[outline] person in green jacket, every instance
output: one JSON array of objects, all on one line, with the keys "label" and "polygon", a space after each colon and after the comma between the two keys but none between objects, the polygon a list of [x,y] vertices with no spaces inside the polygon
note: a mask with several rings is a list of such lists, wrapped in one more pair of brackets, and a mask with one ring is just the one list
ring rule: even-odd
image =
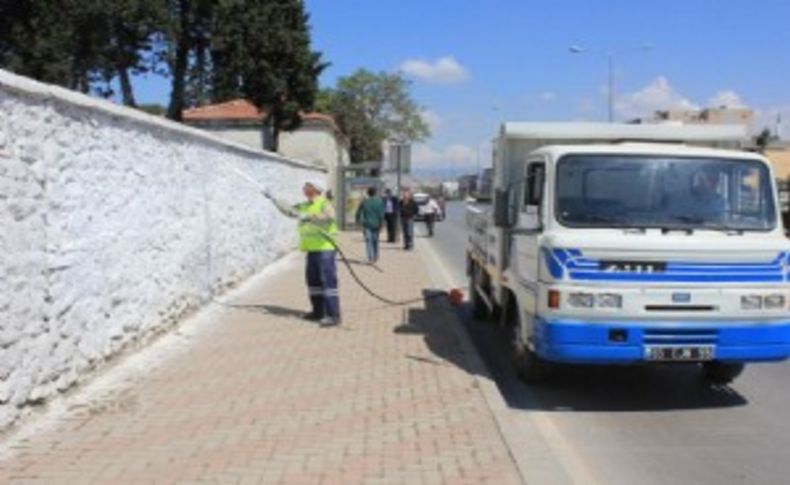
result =
[{"label": "person in green jacket", "polygon": [[379,234],[385,218],[385,210],[384,203],[378,195],[375,187],[369,187],[367,191],[368,197],[362,201],[356,213],[356,221],[362,228],[366,244],[367,256],[369,263],[374,263],[378,260],[379,248]]}]

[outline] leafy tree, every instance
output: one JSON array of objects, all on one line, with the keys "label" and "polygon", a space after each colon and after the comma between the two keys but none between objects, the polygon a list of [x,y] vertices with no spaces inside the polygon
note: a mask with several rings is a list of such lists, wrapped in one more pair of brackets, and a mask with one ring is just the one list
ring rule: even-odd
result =
[{"label": "leafy tree", "polygon": [[754,142],[757,148],[760,152],[764,152],[770,143],[776,139],[776,137],[772,135],[770,128],[764,128],[759,134],[754,137]]},{"label": "leafy tree", "polygon": [[241,96],[247,98],[267,113],[265,123],[272,131],[272,150],[277,150],[280,131],[296,129],[301,122],[300,112],[312,110],[318,89],[317,78],[328,65],[321,60],[321,54],[310,49],[309,19],[302,0],[225,0],[218,9],[215,29],[211,41],[211,55],[213,66],[213,97],[218,100]]},{"label": "leafy tree", "polygon": [[146,103],[135,107],[137,107],[140,110],[150,114],[164,117],[167,113],[167,107],[163,105],[155,103]]},{"label": "leafy tree", "polygon": [[122,2],[110,0],[22,0],[18,1],[2,0],[0,4],[0,64],[20,74],[85,92],[94,91],[105,96],[113,94],[110,86],[115,76],[119,77],[124,104],[135,105],[129,73],[145,71],[143,60],[150,47],[151,39],[160,19],[162,0],[129,0]]},{"label": "leafy tree", "polygon": [[103,13],[101,27],[103,31],[104,43],[102,47],[101,74],[106,86],[104,96],[113,94],[110,87],[113,80],[117,77],[121,90],[122,103],[128,106],[136,106],[131,79],[131,75],[146,73],[156,69],[155,40],[160,32],[166,16],[166,2],[159,0],[128,0],[121,2],[113,0],[101,0],[97,2]]},{"label": "leafy tree", "polygon": [[20,74],[85,92],[89,91],[92,78],[99,63],[100,53],[98,46],[102,44],[101,29],[93,29],[101,14],[94,1],[64,0],[60,2],[53,0],[23,0],[17,1],[5,0],[0,5],[0,16],[3,29],[0,35],[0,61],[4,67]]},{"label": "leafy tree", "polygon": [[187,106],[188,83],[190,78],[204,73],[196,73],[193,66],[190,70],[190,58],[205,59],[206,51],[209,45],[214,21],[216,0],[167,0],[168,20],[165,27],[164,38],[165,51],[164,56],[168,65],[171,78],[171,93],[167,117],[174,120],[181,120],[183,111]]},{"label": "leafy tree", "polygon": [[381,147],[384,140],[393,140],[401,142],[419,142],[430,136],[430,129],[421,114],[422,109],[410,96],[410,83],[398,73],[379,72],[375,73],[360,68],[351,75],[339,79],[335,88],[324,93],[321,100],[321,106],[334,116],[340,128],[350,139],[350,155],[352,163],[382,159]]}]

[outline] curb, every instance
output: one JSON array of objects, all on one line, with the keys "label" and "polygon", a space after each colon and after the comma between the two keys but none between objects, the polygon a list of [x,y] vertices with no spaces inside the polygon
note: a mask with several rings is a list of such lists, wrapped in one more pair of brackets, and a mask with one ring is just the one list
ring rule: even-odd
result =
[{"label": "curb", "polygon": [[[516,468],[523,483],[527,484],[525,466],[517,457],[514,451],[516,443],[508,430],[503,413],[507,411],[507,406],[496,385],[493,377],[474,345],[471,338],[457,314],[452,310],[447,317],[454,323],[453,330],[462,348],[463,353],[468,365],[472,372],[472,376],[495,422],[501,438],[504,443],[513,464]],[[433,262],[441,261],[433,248],[425,242],[417,245],[420,255],[429,271],[430,279],[435,286],[440,288],[454,285],[455,283],[446,271],[441,271]]]}]

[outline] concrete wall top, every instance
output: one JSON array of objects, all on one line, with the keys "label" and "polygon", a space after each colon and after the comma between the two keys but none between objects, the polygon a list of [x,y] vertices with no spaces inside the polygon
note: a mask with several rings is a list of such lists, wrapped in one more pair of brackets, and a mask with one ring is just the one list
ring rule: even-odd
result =
[{"label": "concrete wall top", "polygon": [[267,160],[297,167],[326,172],[326,170],[304,162],[283,156],[274,152],[254,149],[248,146],[225,139],[200,129],[195,128],[135,109],[118,105],[106,100],[93,97],[57,86],[40,82],[0,69],[0,88],[33,97],[62,103],[97,111],[110,116],[149,126],[160,128],[168,131],[234,150],[248,155],[265,155]]}]

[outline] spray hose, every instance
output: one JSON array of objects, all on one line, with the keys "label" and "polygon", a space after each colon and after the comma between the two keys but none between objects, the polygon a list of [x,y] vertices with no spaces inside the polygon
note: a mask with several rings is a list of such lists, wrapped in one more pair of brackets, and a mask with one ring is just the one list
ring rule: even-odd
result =
[{"label": "spray hose", "polygon": [[[393,300],[377,293],[368,286],[359,276],[355,271],[350,261],[336,240],[331,235],[318,225],[309,221],[302,222],[311,224],[323,238],[327,240],[337,252],[341,260],[351,275],[353,279],[368,295],[381,302],[391,306],[401,306],[441,297],[448,297],[447,293],[442,292],[421,297],[402,300]],[[284,202],[272,194],[259,182],[248,175],[234,168],[233,171],[259,189],[264,197],[271,202],[278,211],[285,216],[293,219],[297,219],[301,216],[294,207]],[[453,304],[459,304],[463,297],[462,293],[457,289],[453,289],[449,294],[450,299]],[[374,265],[379,272],[383,272],[380,268]]]},{"label": "spray hose", "polygon": [[[381,295],[369,287],[360,277],[354,269],[349,259],[344,252],[340,245],[334,237],[318,225],[310,221],[303,221],[302,223],[309,224],[336,250],[341,260],[358,286],[362,288],[368,295],[381,302],[391,306],[401,306],[424,301],[430,299],[448,296],[443,292],[420,297],[402,300],[394,300]],[[288,217],[297,218],[292,208],[285,206],[268,192],[263,191],[263,195],[272,202],[279,211]],[[458,300],[461,296],[453,296],[453,300]],[[383,272],[380,268],[376,267],[378,271]]]}]

